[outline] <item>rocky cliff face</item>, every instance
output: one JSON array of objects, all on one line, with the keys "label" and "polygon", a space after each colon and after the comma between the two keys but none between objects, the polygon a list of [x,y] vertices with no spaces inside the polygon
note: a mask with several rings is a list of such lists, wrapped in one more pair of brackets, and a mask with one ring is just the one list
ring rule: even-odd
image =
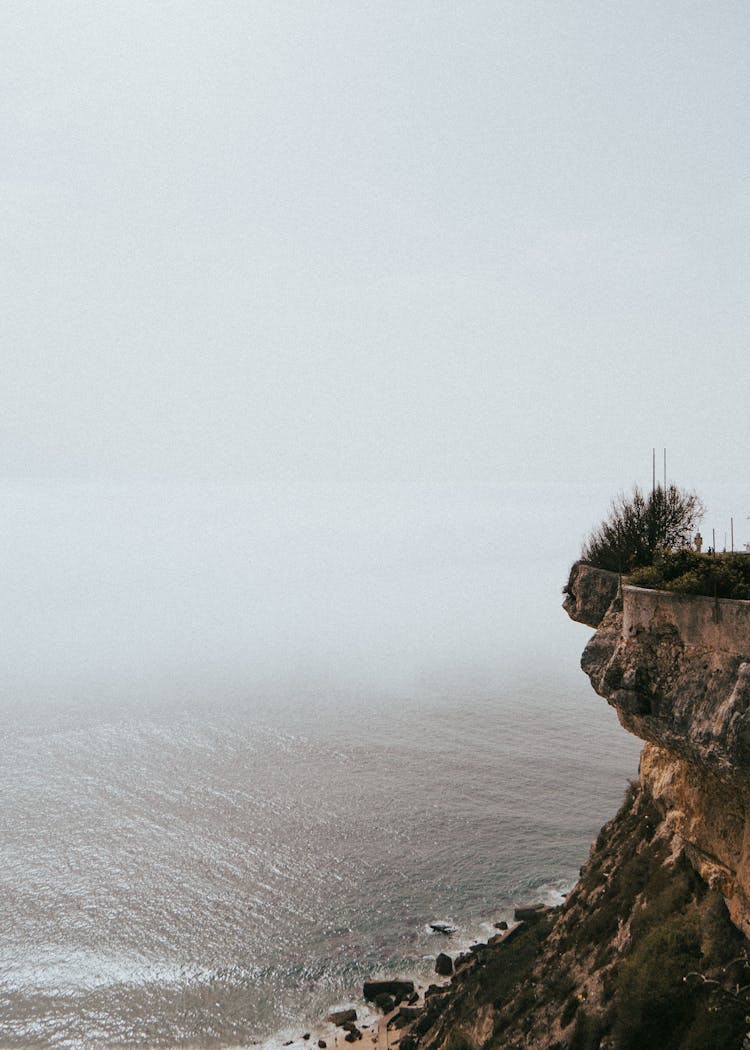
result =
[{"label": "rocky cliff face", "polygon": [[[750,787],[750,631],[745,655],[742,624],[750,611],[689,604],[685,599],[622,587],[617,576],[578,563],[571,571],[564,606],[571,617],[597,630],[583,652],[582,665],[596,691],[614,707],[624,727],[645,740],[638,777],[617,817],[602,829],[579,881],[562,908],[518,925],[510,934],[472,952],[447,989],[434,992],[416,1023],[402,1039],[402,1050],[481,1050],[494,1047],[564,1050],[749,1050],[750,1004],[750,858],[748,854]],[[732,619],[732,644],[723,645],[722,614]]]},{"label": "rocky cliff face", "polygon": [[[687,640],[668,596],[645,595],[650,615],[633,631],[623,631],[623,603],[638,604],[640,595],[626,588],[623,601],[615,599],[600,619],[600,603],[593,608],[589,623],[599,629],[585,649],[581,662],[596,691],[614,707],[623,726],[647,742],[641,758],[640,781],[655,799],[704,881],[724,895],[733,921],[746,935],[750,935],[750,859],[748,855],[750,802],[750,634],[747,640],[747,655],[717,648],[715,632],[691,631]],[[572,570],[567,590],[569,597],[578,595],[579,619],[586,608],[584,595],[591,590],[590,577],[597,571],[577,564]]]}]

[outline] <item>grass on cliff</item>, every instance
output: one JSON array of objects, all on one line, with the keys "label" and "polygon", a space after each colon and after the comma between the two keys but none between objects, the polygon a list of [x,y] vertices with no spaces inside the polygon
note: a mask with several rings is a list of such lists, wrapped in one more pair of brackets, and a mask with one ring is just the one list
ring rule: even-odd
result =
[{"label": "grass on cliff", "polygon": [[728,553],[713,555],[687,550],[659,552],[652,564],[635,569],[628,578],[628,582],[636,586],[668,590],[679,594],[702,595],[713,597],[750,600],[750,555],[742,553]]},{"label": "grass on cliff", "polygon": [[[653,803],[632,788],[618,817],[603,828],[590,859],[583,871],[578,891],[587,905],[574,908],[567,919],[566,936],[559,941],[561,967],[571,966],[573,959],[601,977],[605,1000],[596,1007],[571,994],[558,1013],[567,1038],[559,1045],[567,1050],[598,1050],[604,1041],[615,1050],[707,1050],[739,1050],[747,1026],[745,1019],[750,1003],[732,993],[741,974],[733,970],[748,943],[730,922],[722,896],[708,889],[684,856],[671,860],[671,845],[655,833],[661,818]],[[630,923],[624,945],[620,939],[624,923]],[[750,974],[740,963],[742,975]]]}]

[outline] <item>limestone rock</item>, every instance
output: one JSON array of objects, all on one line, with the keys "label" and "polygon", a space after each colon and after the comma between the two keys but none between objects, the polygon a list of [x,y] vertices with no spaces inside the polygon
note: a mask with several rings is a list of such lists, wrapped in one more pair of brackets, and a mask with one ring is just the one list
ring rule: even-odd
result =
[{"label": "limestone rock", "polygon": [[572,567],[567,585],[564,589],[565,596],[563,607],[571,619],[597,629],[617,595],[619,579],[618,574],[595,568],[582,562],[576,562]]}]

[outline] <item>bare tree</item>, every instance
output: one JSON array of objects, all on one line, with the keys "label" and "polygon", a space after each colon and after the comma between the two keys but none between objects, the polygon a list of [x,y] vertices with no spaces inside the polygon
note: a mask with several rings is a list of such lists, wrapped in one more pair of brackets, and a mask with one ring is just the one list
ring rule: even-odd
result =
[{"label": "bare tree", "polygon": [[630,496],[622,494],[612,502],[608,516],[590,535],[583,545],[582,560],[596,566],[615,571],[628,572],[638,566],[651,564],[658,550],[673,550],[688,546],[694,531],[706,510],[698,495],[670,484],[666,489],[660,485],[646,496],[637,485]]}]

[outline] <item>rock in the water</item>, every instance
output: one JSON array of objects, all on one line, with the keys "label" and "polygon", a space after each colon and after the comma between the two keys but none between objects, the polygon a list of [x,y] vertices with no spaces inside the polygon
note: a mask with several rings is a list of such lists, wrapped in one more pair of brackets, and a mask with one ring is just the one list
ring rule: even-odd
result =
[{"label": "rock in the water", "polygon": [[373,1001],[375,1006],[385,1014],[389,1013],[396,1007],[396,999],[391,995],[386,993],[382,993],[374,997]]},{"label": "rock in the water", "polygon": [[508,925],[507,921],[503,920],[494,924],[494,928],[501,931],[505,931],[508,929]]},{"label": "rock in the water", "polygon": [[355,1009],[345,1009],[345,1010],[330,1012],[326,1019],[326,1020],[331,1023],[338,1026],[343,1026],[350,1023],[356,1022],[357,1018],[357,1014]]},{"label": "rock in the water", "polygon": [[436,957],[435,968],[435,972],[441,976],[450,976],[453,972],[453,962],[451,957],[446,953],[441,953]]},{"label": "rock in the water", "polygon": [[353,1023],[347,1027],[348,1029],[344,1038],[346,1042],[352,1043],[363,1038],[362,1033]]},{"label": "rock in the water", "polygon": [[394,980],[369,980],[364,982],[363,991],[364,998],[368,1001],[374,1001],[377,996],[383,994],[387,994],[392,996],[397,1004],[413,993],[415,989],[413,981],[396,979]]},{"label": "rock in the water", "polygon": [[430,929],[435,932],[444,934],[450,936],[455,932],[455,928],[449,924],[444,922],[436,922],[430,924]]},{"label": "rock in the water", "polygon": [[327,1046],[327,1042],[323,1039],[319,1039],[317,1044],[319,1048],[319,1050],[326,1050]]}]

